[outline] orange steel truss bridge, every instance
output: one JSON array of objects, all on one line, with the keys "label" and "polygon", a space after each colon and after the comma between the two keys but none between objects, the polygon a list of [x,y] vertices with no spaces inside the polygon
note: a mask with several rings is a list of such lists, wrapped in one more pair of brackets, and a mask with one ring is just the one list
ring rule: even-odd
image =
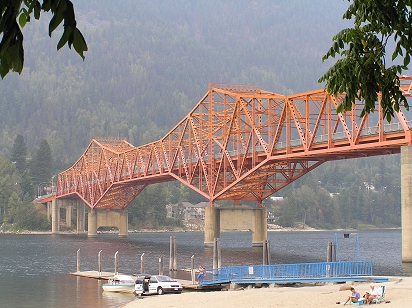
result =
[{"label": "orange steel truss bridge", "polygon": [[[345,96],[330,96],[322,89],[286,96],[261,90],[255,86],[242,85],[210,84],[207,92],[190,113],[160,140],[136,148],[125,140],[115,139],[93,139],[83,154],[73,166],[58,175],[57,192],[53,198],[81,198],[92,209],[124,209],[149,184],[177,180],[209,199],[212,208],[216,200],[254,200],[261,206],[264,199],[310,171],[326,161],[399,153],[401,146],[412,145],[412,135],[403,106],[391,123],[384,123],[380,106],[371,114],[359,117],[363,105],[360,101],[354,103],[351,111],[337,114],[336,109]],[[406,97],[410,97],[412,77],[400,76],[402,89]]]}]

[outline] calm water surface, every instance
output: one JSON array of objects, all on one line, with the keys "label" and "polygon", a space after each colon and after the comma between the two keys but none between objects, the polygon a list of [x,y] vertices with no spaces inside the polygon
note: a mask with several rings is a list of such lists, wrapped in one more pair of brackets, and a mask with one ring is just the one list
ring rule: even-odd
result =
[{"label": "calm water surface", "polygon": [[[145,272],[158,273],[158,258],[164,256],[165,274],[169,264],[169,243],[171,234],[176,236],[179,269],[190,268],[191,255],[195,255],[195,267],[201,265],[211,269],[213,253],[212,249],[203,247],[203,232],[188,232],[176,233],[168,232],[164,233],[130,233],[127,239],[120,239],[115,235],[100,235],[96,238],[90,239],[85,235],[26,235],[0,234],[0,307],[119,307],[135,299],[133,295],[104,293],[101,287],[102,282],[98,280],[76,277],[68,273],[76,271],[76,253],[80,248],[81,260],[81,271],[97,270],[97,253],[102,250],[102,271],[114,271],[114,255],[118,250],[119,264],[119,272],[131,274],[140,272],[140,255],[144,253]],[[271,232],[267,235],[270,242],[272,263],[287,263],[320,262],[326,261],[327,242],[333,241],[335,232]],[[373,261],[373,274],[384,276],[412,276],[412,264],[402,264],[401,259],[401,230],[358,231],[361,258]],[[262,264],[262,248],[251,247],[252,237],[249,232],[221,232],[222,266]],[[343,232],[339,232],[338,238],[341,260],[350,260],[354,259],[355,235],[351,234],[349,239],[343,239]],[[178,272],[171,275],[176,277],[190,279],[187,273]]]}]

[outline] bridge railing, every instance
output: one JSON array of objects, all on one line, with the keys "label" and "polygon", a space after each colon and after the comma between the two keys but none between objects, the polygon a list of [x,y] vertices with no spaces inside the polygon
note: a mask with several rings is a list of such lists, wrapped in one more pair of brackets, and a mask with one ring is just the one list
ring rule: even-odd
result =
[{"label": "bridge railing", "polygon": [[243,266],[234,266],[217,269],[212,270],[205,275],[204,282],[205,284],[233,281],[231,282],[252,281],[303,281],[311,279],[330,279],[342,277],[349,278],[368,276],[372,276],[372,261],[367,260],[363,261],[351,261],[329,262],[310,263],[288,264],[261,265]]},{"label": "bridge railing", "polygon": [[[397,123],[384,124],[383,131],[385,133],[389,133],[400,132],[404,130],[401,123],[397,121]],[[368,136],[377,135],[379,134],[379,126],[370,126],[368,127],[364,127],[361,132],[360,136],[364,137]],[[345,132],[337,132],[332,134],[332,141],[338,141],[347,139]],[[314,140],[314,144],[327,143],[329,139],[328,135],[317,135]],[[299,139],[294,139],[290,141],[290,147],[295,148],[293,147],[298,147],[302,146],[302,141]],[[275,147],[276,150],[280,150],[285,149],[287,144],[283,141],[279,141]],[[256,150],[258,153],[262,153],[264,149],[260,146],[256,146]],[[239,151],[229,151],[230,155],[233,156],[237,155]],[[220,153],[215,155],[215,158],[219,159],[223,156]],[[412,121],[407,121],[408,127],[411,128],[412,126]]]}]

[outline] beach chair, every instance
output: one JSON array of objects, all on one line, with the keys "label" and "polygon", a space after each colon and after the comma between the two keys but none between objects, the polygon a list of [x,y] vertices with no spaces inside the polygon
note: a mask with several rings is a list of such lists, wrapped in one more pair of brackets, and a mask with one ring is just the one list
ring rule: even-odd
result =
[{"label": "beach chair", "polygon": [[386,286],[379,286],[378,289],[378,295],[379,293],[378,297],[372,300],[371,303],[375,303],[378,304],[382,302],[383,301],[384,301],[385,296]]}]

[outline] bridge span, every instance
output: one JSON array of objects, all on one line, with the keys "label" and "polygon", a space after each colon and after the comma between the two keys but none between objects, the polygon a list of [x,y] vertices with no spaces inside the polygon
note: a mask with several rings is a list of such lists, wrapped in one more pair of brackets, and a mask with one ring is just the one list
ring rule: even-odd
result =
[{"label": "bridge span", "polygon": [[[412,125],[411,118],[402,105],[392,123],[385,123],[379,102],[374,113],[360,117],[363,105],[360,101],[354,102],[351,110],[343,113],[336,112],[336,108],[343,101],[344,95],[330,96],[322,89],[287,96],[262,90],[252,85],[209,84],[207,92],[185,118],[160,140],[136,147],[122,139],[94,138],[83,154],[72,167],[58,174],[57,194],[43,200],[43,203],[50,202],[52,210],[52,232],[59,232],[59,207],[89,206],[88,227],[89,236],[96,236],[98,226],[119,226],[119,236],[127,236],[127,206],[146,186],[155,183],[177,180],[209,199],[210,204],[205,213],[205,244],[209,246],[220,233],[220,229],[251,229],[253,233],[253,245],[260,245],[267,239],[266,210],[262,204],[264,199],[327,161],[401,153],[402,169],[402,247],[403,261],[412,262]],[[412,76],[400,76],[401,88],[407,98],[411,98]],[[233,200],[233,206],[225,208],[215,206],[216,200]],[[242,200],[256,201],[256,207],[239,206]],[[82,217],[78,218],[78,224],[84,225],[84,209]]]}]

